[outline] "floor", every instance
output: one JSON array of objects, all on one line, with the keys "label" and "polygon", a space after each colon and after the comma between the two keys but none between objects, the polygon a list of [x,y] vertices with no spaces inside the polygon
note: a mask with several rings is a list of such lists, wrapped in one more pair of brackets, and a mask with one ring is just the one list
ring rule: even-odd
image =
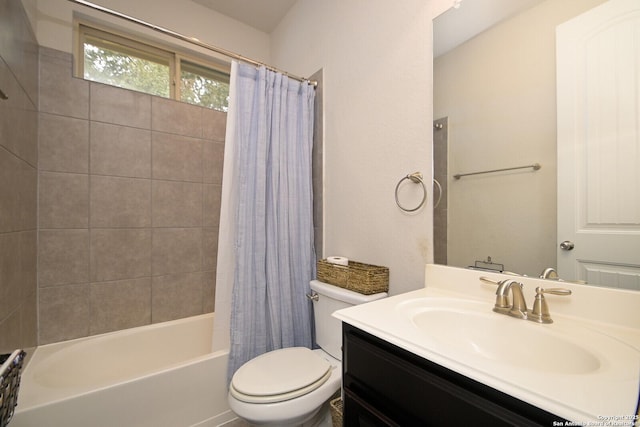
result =
[{"label": "floor", "polygon": [[249,425],[246,421],[240,419],[236,419],[224,424],[223,427],[250,427],[250,423]]}]

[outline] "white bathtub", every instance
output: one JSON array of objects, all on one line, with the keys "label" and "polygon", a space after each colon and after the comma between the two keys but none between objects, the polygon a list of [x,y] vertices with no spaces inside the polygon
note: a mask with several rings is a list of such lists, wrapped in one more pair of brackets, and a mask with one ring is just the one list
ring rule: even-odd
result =
[{"label": "white bathtub", "polygon": [[9,427],[147,427],[210,427],[222,424],[234,418],[227,404],[226,371],[228,351],[211,353],[213,314],[198,316],[38,347],[23,372],[17,408]]}]

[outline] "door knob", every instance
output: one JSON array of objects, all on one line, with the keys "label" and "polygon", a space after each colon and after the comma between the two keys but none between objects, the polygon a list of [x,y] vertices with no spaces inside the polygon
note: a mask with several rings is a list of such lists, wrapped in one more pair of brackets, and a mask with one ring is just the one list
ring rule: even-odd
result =
[{"label": "door knob", "polygon": [[562,250],[566,250],[568,251],[574,249],[574,243],[570,241],[564,241],[560,243],[560,247]]}]

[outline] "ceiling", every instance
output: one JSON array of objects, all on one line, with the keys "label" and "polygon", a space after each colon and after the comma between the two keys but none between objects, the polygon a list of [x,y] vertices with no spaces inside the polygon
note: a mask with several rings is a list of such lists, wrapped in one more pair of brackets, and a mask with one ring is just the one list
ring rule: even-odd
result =
[{"label": "ceiling", "polygon": [[[450,50],[499,22],[539,3],[545,0],[460,0],[460,8],[452,8],[438,17],[434,24],[434,56],[438,56]],[[297,0],[193,0],[194,2],[209,8],[266,33],[271,33]]]},{"label": "ceiling", "polygon": [[271,33],[297,0],[192,0],[196,3],[200,4],[216,11],[224,15],[228,16],[266,33]]},{"label": "ceiling", "polygon": [[479,34],[499,22],[517,14],[540,3],[545,0],[462,0],[459,8],[451,8],[434,20],[434,57],[441,55]]}]

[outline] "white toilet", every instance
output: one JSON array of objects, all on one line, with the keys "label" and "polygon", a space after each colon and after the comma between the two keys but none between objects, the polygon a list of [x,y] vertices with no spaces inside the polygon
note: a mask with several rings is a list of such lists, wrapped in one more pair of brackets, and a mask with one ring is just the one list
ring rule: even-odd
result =
[{"label": "white toilet", "polygon": [[329,399],[341,388],[341,322],[330,315],[336,310],[386,297],[386,293],[364,295],[315,280],[310,282],[314,303],[314,309],[316,340],[321,349],[312,350],[302,347],[287,348],[268,352],[249,361],[240,367],[233,376],[228,397],[230,407],[239,417],[254,425],[263,426],[310,426],[331,425],[328,404]]}]

